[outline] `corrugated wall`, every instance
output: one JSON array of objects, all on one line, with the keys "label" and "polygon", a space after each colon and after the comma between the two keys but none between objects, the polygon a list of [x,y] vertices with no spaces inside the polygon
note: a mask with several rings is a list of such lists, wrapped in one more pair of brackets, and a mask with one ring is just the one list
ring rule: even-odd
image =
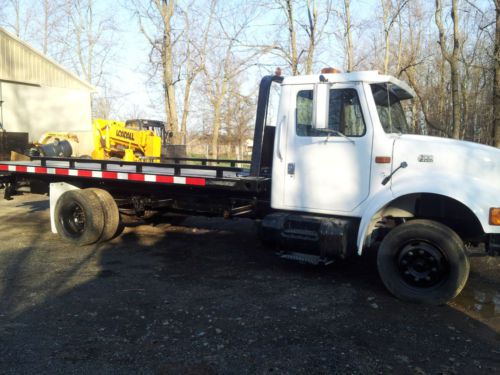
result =
[{"label": "corrugated wall", "polygon": [[92,87],[71,74],[55,63],[0,28],[0,79],[6,81],[11,81],[52,87],[67,88],[81,90],[92,91]]}]

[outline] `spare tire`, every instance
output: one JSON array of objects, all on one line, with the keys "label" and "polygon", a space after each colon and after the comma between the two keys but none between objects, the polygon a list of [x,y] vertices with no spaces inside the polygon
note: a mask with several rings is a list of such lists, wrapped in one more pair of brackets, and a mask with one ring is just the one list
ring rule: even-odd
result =
[{"label": "spare tire", "polygon": [[114,199],[108,191],[102,189],[96,188],[89,188],[84,191],[90,191],[96,194],[101,204],[104,214],[104,228],[102,233],[98,241],[103,242],[107,241],[111,239],[115,236],[118,231],[119,226],[120,222],[120,215],[117,204]]},{"label": "spare tire", "polygon": [[63,240],[82,246],[92,244],[98,241],[103,233],[105,220],[102,205],[97,195],[92,190],[71,190],[62,194],[56,204],[54,212],[54,219],[56,228],[59,235]]}]

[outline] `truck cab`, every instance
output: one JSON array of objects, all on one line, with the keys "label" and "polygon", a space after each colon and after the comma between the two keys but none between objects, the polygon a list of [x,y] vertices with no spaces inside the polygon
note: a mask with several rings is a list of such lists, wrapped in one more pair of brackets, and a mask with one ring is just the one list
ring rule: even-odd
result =
[{"label": "truck cab", "polygon": [[373,71],[289,77],[274,81],[282,85],[273,142],[271,206],[276,211],[263,220],[263,238],[283,249],[283,256],[304,261],[347,257],[356,252],[360,255],[369,248],[378,250],[378,265],[382,280],[392,293],[403,299],[439,303],[454,297],[465,284],[469,268],[464,244],[483,244],[490,255],[500,252],[500,149],[474,143],[415,134],[408,123],[402,103],[413,98],[415,94],[409,86],[396,78]]}]

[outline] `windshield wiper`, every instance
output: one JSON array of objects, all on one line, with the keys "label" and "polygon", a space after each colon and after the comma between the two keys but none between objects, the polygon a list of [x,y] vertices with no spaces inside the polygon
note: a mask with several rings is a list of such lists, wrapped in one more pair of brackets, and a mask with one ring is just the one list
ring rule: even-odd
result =
[{"label": "windshield wiper", "polygon": [[327,138],[326,138],[325,142],[328,142],[330,134],[331,135],[333,135],[340,136],[346,139],[350,142],[354,144],[355,142],[355,141],[345,135],[341,132],[337,130],[326,128],[317,128],[314,130],[327,134]]}]

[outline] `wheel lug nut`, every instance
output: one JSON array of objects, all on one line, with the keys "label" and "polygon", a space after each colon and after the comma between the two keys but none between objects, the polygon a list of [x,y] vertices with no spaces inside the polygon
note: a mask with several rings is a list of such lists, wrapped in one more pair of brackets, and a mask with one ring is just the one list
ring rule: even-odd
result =
[{"label": "wheel lug nut", "polygon": [[420,255],[423,255],[424,253],[423,249],[422,251],[421,249],[419,252]]},{"label": "wheel lug nut", "polygon": [[409,251],[408,254],[409,256],[413,256],[415,254],[411,251]]},{"label": "wheel lug nut", "polygon": [[430,276],[426,276],[425,280],[426,279],[428,281],[432,280],[431,279]]}]

